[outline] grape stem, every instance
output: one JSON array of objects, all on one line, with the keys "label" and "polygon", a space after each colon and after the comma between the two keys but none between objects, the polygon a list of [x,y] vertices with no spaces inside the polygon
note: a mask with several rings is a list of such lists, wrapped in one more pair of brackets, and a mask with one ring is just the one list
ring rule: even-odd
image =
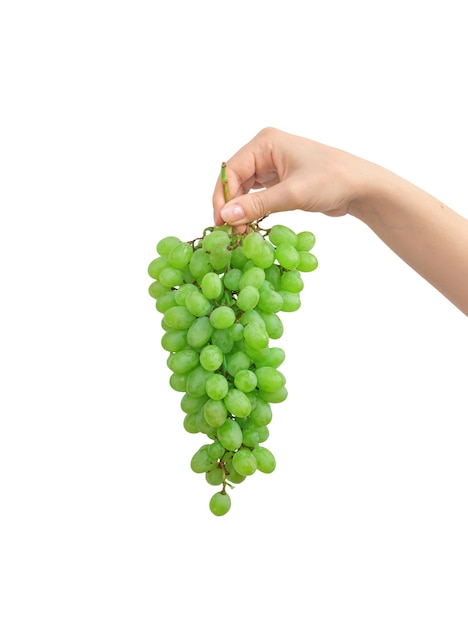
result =
[{"label": "grape stem", "polygon": [[221,178],[223,189],[224,195],[224,199],[226,203],[230,201],[231,197],[230,195],[228,181],[226,173],[226,162],[223,162],[221,168]]}]

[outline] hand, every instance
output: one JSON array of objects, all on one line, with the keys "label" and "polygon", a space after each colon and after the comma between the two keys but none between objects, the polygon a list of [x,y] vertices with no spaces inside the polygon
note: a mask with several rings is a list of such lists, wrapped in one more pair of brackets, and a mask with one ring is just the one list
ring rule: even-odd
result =
[{"label": "hand", "polygon": [[[322,212],[332,216],[340,216],[347,213],[351,204],[359,196],[360,179],[365,179],[367,169],[376,166],[346,152],[272,128],[265,128],[226,162],[226,171],[231,200],[226,204],[221,179],[217,181],[213,197],[215,225],[226,223],[237,226],[254,221],[274,212],[300,209],[305,211]],[[263,189],[254,193],[248,192]]]}]

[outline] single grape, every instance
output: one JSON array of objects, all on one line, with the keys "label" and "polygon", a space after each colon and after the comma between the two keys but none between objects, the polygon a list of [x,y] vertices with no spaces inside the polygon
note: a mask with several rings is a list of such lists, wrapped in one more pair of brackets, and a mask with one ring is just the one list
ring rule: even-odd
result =
[{"label": "single grape", "polygon": [[217,346],[211,344],[207,344],[201,351],[199,357],[201,365],[208,371],[215,371],[220,367],[223,362],[223,358],[224,358],[222,350]]},{"label": "single grape", "polygon": [[190,263],[191,258],[193,254],[193,247],[189,243],[181,242],[175,245],[170,251],[168,256],[169,262],[172,267],[181,269]]},{"label": "single grape", "polygon": [[251,475],[256,472],[257,466],[257,460],[255,456],[251,450],[247,448],[240,448],[234,455],[232,461],[233,466],[236,472],[241,475],[247,476]]},{"label": "single grape", "polygon": [[260,295],[259,290],[255,287],[251,285],[247,285],[242,289],[239,292],[237,296],[237,306],[240,310],[245,311],[251,310],[255,308],[259,301]]},{"label": "single grape", "polygon": [[242,430],[238,423],[234,419],[228,418],[221,426],[217,428],[216,435],[222,446],[227,450],[234,451],[238,449],[242,443]]},{"label": "single grape", "polygon": [[154,279],[159,279],[160,274],[162,270],[171,266],[167,257],[158,257],[149,264],[148,269],[148,274]]},{"label": "single grape", "polygon": [[177,352],[182,350],[187,347],[187,330],[171,329],[164,333],[161,339],[161,344],[163,348],[167,351],[172,352]]},{"label": "single grape", "polygon": [[189,345],[194,348],[203,348],[209,341],[213,333],[213,328],[208,317],[200,317],[194,320],[186,332],[186,340]]},{"label": "single grape", "polygon": [[187,296],[185,300],[185,306],[194,316],[199,317],[205,316],[209,315],[212,309],[212,305],[210,301],[204,294],[197,290],[190,292]]},{"label": "single grape", "polygon": [[212,374],[206,381],[205,387],[206,393],[211,399],[215,400],[219,400],[223,399],[226,395],[229,388],[229,384],[225,376],[221,374]]},{"label": "single grape", "polygon": [[158,254],[162,256],[168,256],[173,248],[180,243],[180,239],[175,236],[167,236],[159,241],[156,247]]},{"label": "single grape", "polygon": [[276,467],[276,461],[274,456],[271,451],[266,448],[261,446],[256,446],[252,452],[257,462],[257,469],[264,473],[269,473],[273,472]]},{"label": "single grape", "polygon": [[151,283],[148,289],[149,295],[155,299],[159,298],[162,294],[167,292],[170,289],[164,285],[160,282],[160,281],[156,280],[155,281]]},{"label": "single grape", "polygon": [[165,311],[164,315],[164,319],[167,324],[172,328],[177,329],[188,329],[191,325],[194,320],[195,320],[195,316],[189,312],[185,306],[176,305],[169,308]]},{"label": "single grape", "polygon": [[233,325],[235,321],[235,313],[233,309],[227,306],[220,306],[212,310],[210,317],[210,321],[212,326],[216,329],[226,329]]},{"label": "single grape", "polygon": [[231,504],[231,498],[226,492],[222,491],[214,494],[211,498],[209,504],[210,511],[217,516],[222,516],[226,514],[230,510]]},{"label": "single grape", "polygon": [[275,225],[270,229],[269,236],[269,240],[276,246],[283,244],[287,244],[291,245],[295,247],[297,243],[298,239],[297,235],[293,230],[288,227],[281,225]]},{"label": "single grape", "polygon": [[213,300],[218,299],[221,295],[223,291],[223,284],[221,279],[216,273],[211,271],[205,274],[202,279],[201,284],[201,288],[203,293],[208,299]]},{"label": "single grape", "polygon": [[277,246],[275,253],[275,258],[283,268],[290,270],[295,269],[299,265],[300,259],[300,255],[294,246],[288,243],[282,243]]},{"label": "single grape", "polygon": [[214,486],[218,486],[222,484],[224,478],[222,469],[218,467],[217,467],[205,473],[207,482],[211,485]]},{"label": "single grape", "polygon": [[299,251],[310,251],[315,244],[316,239],[314,234],[309,231],[302,231],[297,234],[297,242],[295,247]]},{"label": "single grape", "polygon": [[225,422],[227,418],[228,414],[227,409],[223,401],[224,400],[216,400],[209,398],[204,405],[204,416],[206,421],[209,425],[214,427],[218,427],[222,426]]},{"label": "single grape", "polygon": [[208,445],[203,445],[193,456],[190,463],[192,471],[196,473],[204,473],[213,469],[216,467],[216,462],[209,456],[208,451]]},{"label": "single grape", "polygon": [[230,413],[238,417],[247,417],[251,410],[251,403],[249,399],[244,392],[236,388],[231,388],[226,395],[223,400],[224,404],[229,412]]}]

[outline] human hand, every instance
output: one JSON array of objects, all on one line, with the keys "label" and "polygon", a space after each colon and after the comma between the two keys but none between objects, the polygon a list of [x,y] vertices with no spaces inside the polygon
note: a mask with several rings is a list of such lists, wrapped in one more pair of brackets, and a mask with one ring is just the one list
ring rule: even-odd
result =
[{"label": "human hand", "polygon": [[[355,156],[334,148],[272,128],[265,128],[226,162],[226,172],[231,200],[225,203],[222,181],[218,178],[213,196],[214,220],[216,225],[227,223],[237,226],[249,223],[271,213],[298,209],[306,211],[321,212],[331,216],[340,216],[347,213],[351,204],[359,195],[360,181],[365,174],[365,168],[373,165]],[[253,193],[248,192],[262,189]]]}]

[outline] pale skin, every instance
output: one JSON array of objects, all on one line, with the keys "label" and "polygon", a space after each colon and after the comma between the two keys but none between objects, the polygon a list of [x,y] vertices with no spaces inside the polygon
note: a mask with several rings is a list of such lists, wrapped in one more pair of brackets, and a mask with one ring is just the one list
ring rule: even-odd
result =
[{"label": "pale skin", "polygon": [[226,204],[221,179],[217,181],[213,197],[214,219],[217,226],[226,223],[239,227],[272,213],[297,209],[334,216],[351,215],[361,220],[391,249],[466,315],[468,315],[468,220],[425,191],[383,167],[341,150],[272,128],[265,128],[225,163],[231,200]]}]

